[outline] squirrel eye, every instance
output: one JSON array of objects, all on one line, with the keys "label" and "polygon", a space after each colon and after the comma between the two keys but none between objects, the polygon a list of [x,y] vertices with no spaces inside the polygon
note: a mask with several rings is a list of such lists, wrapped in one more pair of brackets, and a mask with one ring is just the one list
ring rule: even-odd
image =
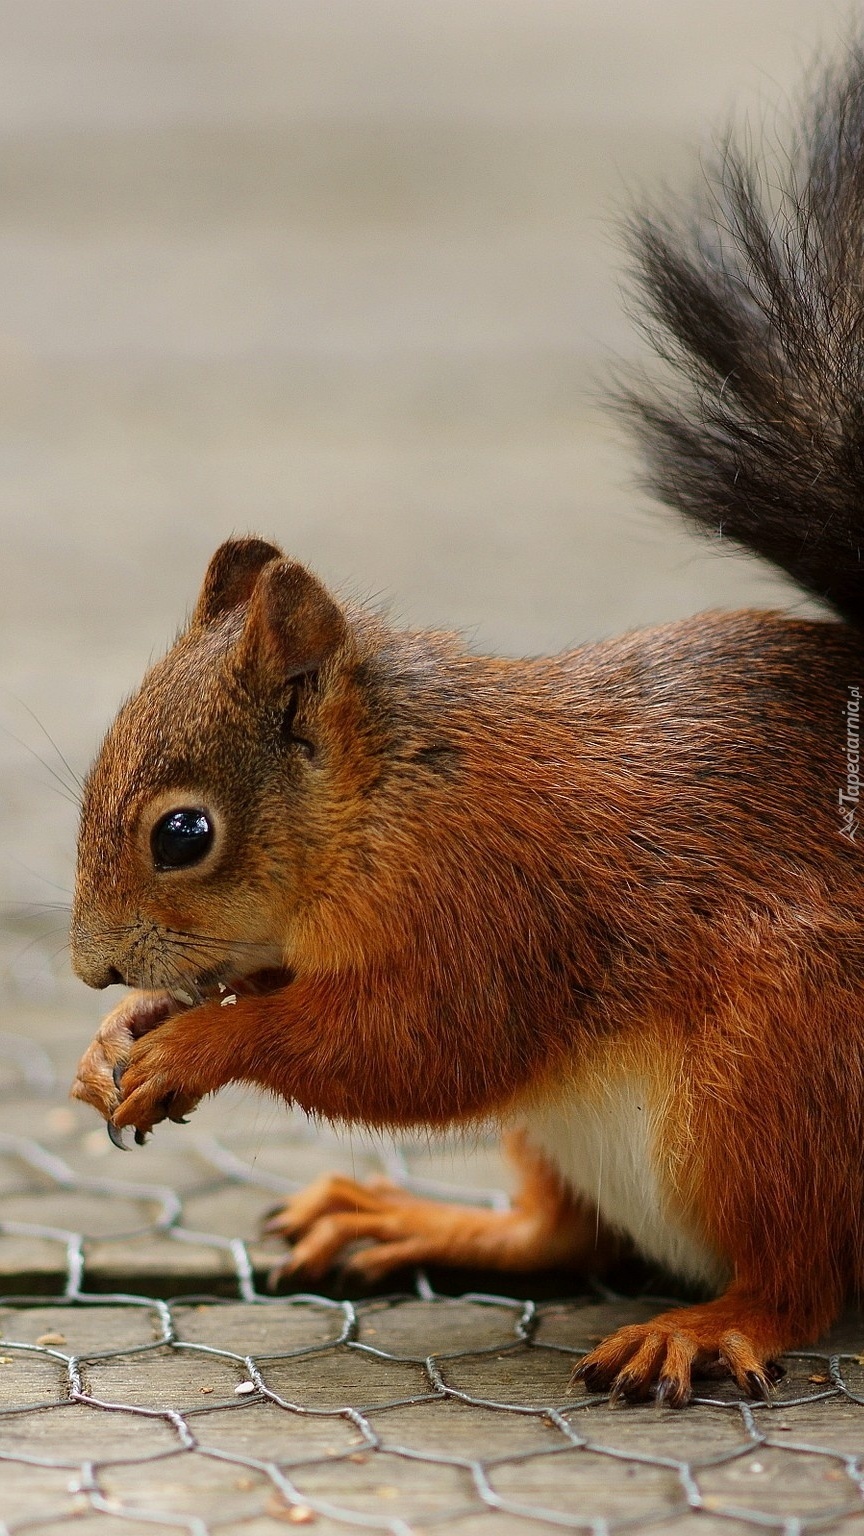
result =
[{"label": "squirrel eye", "polygon": [[180,808],[169,812],[156,823],[151,835],[151,850],[156,869],[175,869],[189,867],[201,861],[212,847],[214,836],[213,824],[207,812],[197,808]]}]

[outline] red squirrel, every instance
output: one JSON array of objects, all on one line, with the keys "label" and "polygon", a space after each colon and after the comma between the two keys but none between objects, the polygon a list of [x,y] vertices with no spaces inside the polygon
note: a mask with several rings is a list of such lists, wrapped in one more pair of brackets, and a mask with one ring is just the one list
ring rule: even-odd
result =
[{"label": "red squirrel", "polygon": [[382,1128],[500,1125],[523,1182],[507,1213],[423,1201],[387,1184],[327,1178],[289,1201],[272,1225],[294,1244],[286,1269],[317,1278],[352,1244],[351,1269],[371,1282],[401,1264],[428,1261],[526,1271],[551,1264],[596,1272],[623,1241],[716,1298],[613,1333],[575,1371],[591,1391],[684,1405],[698,1373],[725,1368],[750,1396],[769,1395],[782,1351],[816,1340],[864,1278],[864,832],[859,836],[859,716],[864,656],[864,52],[824,81],[798,149],[775,186],[731,147],[694,214],[639,217],[632,235],[650,327],[675,376],[670,387],[635,386],[626,401],[647,447],[654,489],[696,526],[765,557],[834,609],[834,619],[808,622],[775,612],[709,613],[543,659],[476,656],[452,633],[403,632],[369,609],[340,602],[306,569],[260,538],[232,538],[214,554],[189,626],[117,715],[85,784],[72,930],[73,968],[87,985],[136,987],[107,1018],[81,1064],[73,1092],[139,1138],[232,1080],[257,1085],[319,1117]]}]

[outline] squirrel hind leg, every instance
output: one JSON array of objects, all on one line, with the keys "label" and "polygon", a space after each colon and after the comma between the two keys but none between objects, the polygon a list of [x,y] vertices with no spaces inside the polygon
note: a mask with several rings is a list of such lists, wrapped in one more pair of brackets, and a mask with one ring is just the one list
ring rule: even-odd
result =
[{"label": "squirrel hind leg", "polygon": [[616,1242],[597,1221],[596,1213],[572,1197],[539,1153],[534,1151],[520,1132],[506,1138],[506,1152],[520,1172],[520,1187],[509,1211],[454,1204],[418,1197],[382,1178],[362,1184],[338,1175],[325,1176],[289,1200],[268,1219],[265,1231],[282,1236],[293,1245],[291,1255],[271,1273],[271,1285],[283,1278],[319,1278],[341,1260],[345,1273],[366,1284],[373,1284],[400,1267],[426,1263],[469,1268],[527,1272],[562,1266],[596,1273],[612,1255]]},{"label": "squirrel hind leg", "polygon": [[611,1400],[644,1401],[652,1398],[671,1407],[683,1407],[690,1401],[694,1376],[729,1374],[748,1397],[769,1401],[773,1387],[785,1373],[774,1357],[800,1340],[785,1335],[770,1307],[760,1308],[753,1298],[737,1295],[734,1286],[721,1297],[702,1305],[671,1310],[644,1324],[626,1326],[613,1333],[579,1363],[573,1373],[573,1382],[582,1381],[590,1393],[609,1392]]}]

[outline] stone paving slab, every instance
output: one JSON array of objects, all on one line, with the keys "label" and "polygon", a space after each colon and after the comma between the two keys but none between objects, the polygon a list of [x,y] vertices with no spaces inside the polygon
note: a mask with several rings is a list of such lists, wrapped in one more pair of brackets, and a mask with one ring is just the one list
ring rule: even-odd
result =
[{"label": "stone paving slab", "polygon": [[[744,1405],[730,1383],[712,1383],[688,1412],[615,1406],[567,1385],[570,1363],[603,1329],[650,1314],[648,1302],[558,1302],[538,1308],[500,1298],[379,1298],[337,1305],[321,1297],[238,1303],[93,1302],[0,1309],[0,1518],[10,1530],[51,1529],[51,1521],[75,1517],[75,1529],[111,1536],[111,1517],[135,1517],[185,1529],[261,1533],[298,1522],[326,1532],[359,1527],[405,1534],[436,1528],[482,1533],[585,1529],[596,1521],[706,1536],[715,1529],[750,1531],[791,1520],[850,1534],[864,1530],[860,1459],[864,1445],[864,1408],[852,1360],[796,1356],[773,1406]],[[544,1335],[566,1329],[567,1345],[551,1344]]]}]

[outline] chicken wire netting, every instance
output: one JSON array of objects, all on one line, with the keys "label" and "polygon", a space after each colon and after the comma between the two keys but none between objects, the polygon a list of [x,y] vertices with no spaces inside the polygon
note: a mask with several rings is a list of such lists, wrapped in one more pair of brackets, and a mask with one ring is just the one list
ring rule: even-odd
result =
[{"label": "chicken wire netting", "polygon": [[[279,1198],[335,1164],[360,1177],[382,1169],[416,1192],[500,1204],[492,1151],[481,1147],[458,1162],[433,1143],[384,1144],[342,1140],[276,1108],[227,1095],[202,1108],[189,1128],[163,1127],[144,1151],[118,1154],[87,1110],[66,1104],[63,1089],[74,1055],[61,1009],[30,1010],[27,1034],[0,1036],[0,1292],[0,1534],[131,1536],[159,1529],[267,1536],[294,1524],[326,1533],[359,1529],[406,1535],[439,1529],[475,1536],[567,1529],[594,1532],[660,1530],[695,1536],[760,1530],[864,1532],[864,1328],[848,1317],[822,1349],[791,1356],[772,1404],[751,1404],[729,1381],[704,1381],[691,1408],[625,1407],[567,1384],[573,1362],[612,1326],[652,1315],[661,1298],[620,1296],[599,1286],[562,1300],[548,1294],[551,1282],[530,1282],[534,1295],[493,1294],[487,1280],[416,1273],[389,1295],[268,1294],[265,1274],[280,1252],[257,1237],[261,1217]],[[518,1281],[500,1277],[494,1289],[519,1291]]]}]

